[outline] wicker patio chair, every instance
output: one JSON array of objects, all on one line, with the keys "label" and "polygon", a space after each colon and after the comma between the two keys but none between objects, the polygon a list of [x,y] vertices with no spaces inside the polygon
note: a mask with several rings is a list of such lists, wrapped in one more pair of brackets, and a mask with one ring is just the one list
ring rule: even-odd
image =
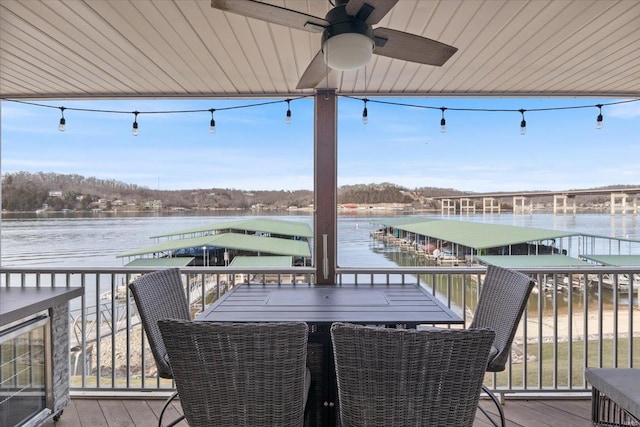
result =
[{"label": "wicker patio chair", "polygon": [[161,320],[159,326],[170,357],[174,377],[186,419],[190,427],[292,426],[299,427],[303,425],[305,404],[308,382],[306,363],[308,326],[302,322],[242,323],[222,323],[201,321]]},{"label": "wicker patio chair", "polygon": [[[512,342],[533,287],[534,283],[527,275],[510,269],[489,265],[487,271],[473,319],[469,328],[487,328],[493,330],[496,334],[489,358],[487,372],[500,372],[505,370],[505,366],[509,358]],[[505,419],[502,405],[495,394],[487,387],[483,385],[482,389],[494,401],[499,413],[501,426],[505,427]],[[494,419],[480,406],[480,410],[484,413],[494,426],[498,425]]]},{"label": "wicker patio chair", "polygon": [[486,329],[444,329],[418,330],[396,329],[338,323],[334,323],[331,328],[338,388],[340,418],[343,427],[382,426],[415,426],[452,427],[473,425],[494,332]]},{"label": "wicker patio chair", "polygon": [[[157,368],[158,376],[167,379],[173,379],[172,371],[170,366],[166,348],[157,321],[163,319],[175,319],[190,320],[190,311],[183,286],[179,268],[172,268],[157,271],[143,275],[130,284],[129,287],[134,298]],[[179,395],[176,391],[166,401],[159,418],[159,425],[161,425],[165,412],[173,400]],[[166,425],[170,427],[178,423],[185,417],[182,415]]]}]

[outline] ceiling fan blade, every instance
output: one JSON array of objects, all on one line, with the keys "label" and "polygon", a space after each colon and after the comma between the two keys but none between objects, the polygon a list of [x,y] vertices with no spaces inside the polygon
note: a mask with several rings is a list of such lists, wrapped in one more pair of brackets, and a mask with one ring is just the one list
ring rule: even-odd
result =
[{"label": "ceiling fan blade", "polygon": [[310,32],[322,32],[329,24],[325,19],[310,15],[301,12],[262,2],[253,0],[211,0],[211,7],[217,9],[268,22]]},{"label": "ceiling fan blade", "polygon": [[327,73],[332,71],[326,66],[322,49],[315,56],[306,69],[300,79],[295,89],[305,89],[314,88],[327,77]]},{"label": "ceiling fan blade", "polygon": [[434,40],[412,34],[386,28],[377,28],[373,30],[375,42],[374,54],[424,64],[436,66],[441,66],[454,55],[458,48]]},{"label": "ceiling fan blade", "polygon": [[[352,16],[357,16],[358,13],[366,15],[361,17],[368,25],[373,25],[379,22],[396,4],[399,0],[349,0],[346,6],[346,13]],[[368,7],[364,5],[368,5]]]}]

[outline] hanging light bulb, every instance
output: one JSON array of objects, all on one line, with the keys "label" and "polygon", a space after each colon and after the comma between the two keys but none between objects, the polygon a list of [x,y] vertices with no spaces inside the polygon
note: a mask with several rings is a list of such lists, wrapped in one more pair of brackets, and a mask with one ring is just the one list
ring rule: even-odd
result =
[{"label": "hanging light bulb", "polygon": [[446,131],[446,121],[444,115],[444,113],[446,109],[445,107],[441,107],[442,115],[442,117],[440,123],[440,131],[441,133],[445,133]]},{"label": "hanging light bulb", "polygon": [[368,122],[368,111],[366,106],[368,101],[369,100],[365,98],[363,101],[364,103],[364,107],[362,115],[362,122],[365,126]]},{"label": "hanging light bulb", "polygon": [[603,124],[603,118],[601,110],[602,106],[602,104],[598,104],[595,106],[599,108],[599,113],[597,117],[596,129],[601,129]]},{"label": "hanging light bulb", "polygon": [[134,121],[132,127],[132,135],[134,136],[138,136],[139,132],[137,120],[137,115],[138,117],[139,112],[135,111],[133,112],[134,116]]},{"label": "hanging light bulb", "polygon": [[211,135],[212,134],[216,133],[216,126],[215,121],[213,115],[215,109],[211,108],[213,109],[208,110],[211,112],[210,130]]},{"label": "hanging light bulb", "polygon": [[286,117],[285,120],[286,124],[291,124],[292,116],[291,117],[290,103],[290,99],[286,99],[287,105]]},{"label": "hanging light bulb", "polygon": [[522,119],[520,125],[520,133],[521,135],[525,135],[526,133],[526,122],[524,118],[524,112],[527,110],[521,109],[518,111],[521,112],[522,116]]},{"label": "hanging light bulb", "polygon": [[58,130],[62,132],[64,132],[65,131],[66,121],[64,117],[64,113],[65,107],[59,107],[61,111],[61,116],[62,116],[59,122]]}]

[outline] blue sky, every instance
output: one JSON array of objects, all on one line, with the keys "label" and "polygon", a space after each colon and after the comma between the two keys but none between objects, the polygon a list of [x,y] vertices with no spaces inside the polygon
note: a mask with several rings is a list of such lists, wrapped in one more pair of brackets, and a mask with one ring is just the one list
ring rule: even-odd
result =
[{"label": "blue sky", "polygon": [[[597,107],[526,112],[527,134],[519,134],[521,115],[518,111],[502,112],[446,111],[447,131],[440,133],[441,108],[526,110],[607,104],[622,101],[618,99],[550,98],[537,99],[507,98],[434,98],[374,99],[368,103],[368,125],[362,125],[363,101],[340,96],[338,107],[338,185],[390,182],[410,188],[432,186],[479,192],[523,190],[559,190],[623,184],[640,185],[640,101],[602,107],[603,129],[596,130]],[[66,132],[57,131],[60,109],[5,101],[1,105],[1,169],[3,174],[20,171],[72,174],[115,180],[163,190],[211,188],[230,188],[252,190],[280,190],[313,189],[313,98],[291,101],[292,124],[285,124],[286,101],[280,100],[104,100],[36,102],[57,107],[120,111],[124,114],[65,110]],[[210,112],[164,113],[181,110],[207,110],[215,107],[216,134],[209,133]],[[139,136],[131,135],[133,111],[138,111]],[[428,106],[436,109],[418,108],[413,105]],[[255,105],[272,101],[283,101],[265,105]]]}]

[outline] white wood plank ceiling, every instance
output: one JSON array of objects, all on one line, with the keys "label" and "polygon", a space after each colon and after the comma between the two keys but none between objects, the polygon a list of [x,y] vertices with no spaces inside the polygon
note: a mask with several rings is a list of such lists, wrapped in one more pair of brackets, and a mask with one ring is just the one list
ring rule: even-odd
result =
[{"label": "white wood plank ceiling", "polygon": [[[295,96],[314,93],[314,89],[296,90],[296,83],[320,47],[320,34],[301,31],[213,9],[209,0],[0,0],[0,97],[14,99],[160,97],[190,98]],[[348,72],[333,72],[317,88],[335,88],[338,94],[377,96],[577,96],[640,97],[640,0],[402,0],[374,27],[386,27],[428,37],[459,48],[458,52],[440,68],[375,55],[366,68]],[[264,0],[322,18],[330,8],[329,0]]]}]

